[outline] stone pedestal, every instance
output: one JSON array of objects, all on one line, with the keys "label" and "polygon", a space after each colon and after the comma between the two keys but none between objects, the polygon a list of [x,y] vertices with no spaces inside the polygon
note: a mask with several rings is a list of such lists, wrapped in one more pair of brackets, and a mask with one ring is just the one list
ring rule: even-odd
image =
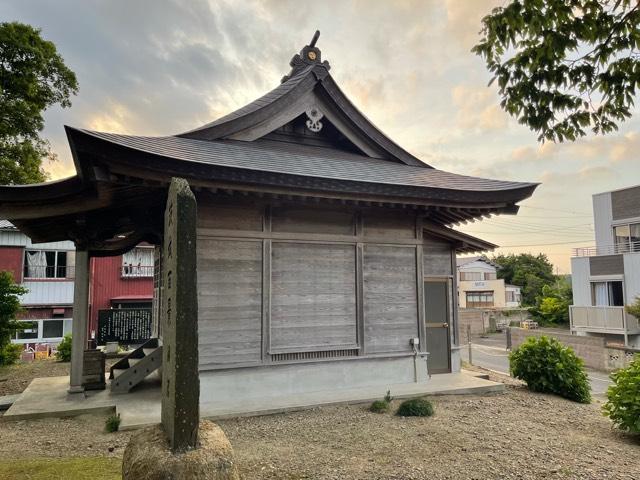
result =
[{"label": "stone pedestal", "polygon": [[85,390],[103,390],[106,388],[105,375],[105,355],[102,351],[96,350],[84,350],[82,386],[83,386]]},{"label": "stone pedestal", "polygon": [[215,423],[208,421],[201,421],[199,425],[198,443],[197,448],[180,453],[173,453],[163,428],[159,425],[141,430],[133,435],[124,452],[123,459],[122,476],[123,480],[176,480],[180,479],[199,480],[236,480],[240,479],[234,460],[233,449],[225,434]]}]

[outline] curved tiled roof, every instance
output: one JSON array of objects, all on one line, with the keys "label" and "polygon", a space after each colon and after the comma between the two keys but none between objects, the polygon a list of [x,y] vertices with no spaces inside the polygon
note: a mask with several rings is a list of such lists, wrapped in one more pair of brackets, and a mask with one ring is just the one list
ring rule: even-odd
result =
[{"label": "curved tiled roof", "polygon": [[436,169],[411,166],[325,148],[265,141],[248,142],[225,140],[218,141],[200,140],[174,136],[158,137],[134,136],[82,130],[86,134],[130,149],[183,161],[255,171],[329,179],[403,186],[422,187],[462,191],[495,192],[533,187],[538,184],[497,180],[461,175]]}]

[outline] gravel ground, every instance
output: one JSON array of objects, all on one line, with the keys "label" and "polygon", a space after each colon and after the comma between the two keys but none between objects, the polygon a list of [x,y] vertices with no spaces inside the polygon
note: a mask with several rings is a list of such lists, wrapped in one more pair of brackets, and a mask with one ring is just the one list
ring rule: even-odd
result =
[{"label": "gravel ground", "polygon": [[[448,396],[432,397],[437,414],[430,418],[401,418],[388,414],[368,413],[366,405],[332,406],[285,414],[227,420],[219,422],[232,442],[240,469],[246,479],[480,479],[640,479],[640,439],[613,431],[609,422],[600,412],[601,404],[581,405],[557,397],[530,393],[512,379],[494,376],[508,384],[506,393],[481,396]],[[95,456],[121,456],[130,433],[104,434],[104,417],[86,416],[74,419],[26,421],[0,424],[0,458]],[[393,401],[394,410],[400,402]]]},{"label": "gravel ground", "polygon": [[[0,396],[21,393],[31,382],[34,378],[43,377],[62,376],[69,375],[70,366],[70,362],[60,362],[53,358],[37,360],[30,362],[19,362],[13,365],[7,366],[0,366]],[[111,365],[116,362],[119,358],[108,358],[106,361],[106,370],[108,371]]]},{"label": "gravel ground", "polygon": [[0,367],[0,396],[21,393],[30,383],[34,378],[41,377],[61,376],[69,374],[70,362],[59,362],[52,358],[44,360],[36,360],[31,362],[19,363],[9,366],[4,366]]}]

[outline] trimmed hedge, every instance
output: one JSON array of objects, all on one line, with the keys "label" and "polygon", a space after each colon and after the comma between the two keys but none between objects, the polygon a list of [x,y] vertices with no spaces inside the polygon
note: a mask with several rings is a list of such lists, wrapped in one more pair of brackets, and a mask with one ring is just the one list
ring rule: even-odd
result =
[{"label": "trimmed hedge", "polygon": [[434,415],[434,408],[430,401],[424,398],[414,398],[402,402],[397,411],[396,415],[405,417],[414,416],[426,417]]},{"label": "trimmed hedge", "polygon": [[609,387],[607,393],[607,401],[603,406],[603,411],[605,415],[609,417],[617,428],[632,433],[640,434],[640,355],[636,355],[634,359],[628,367],[617,371],[611,374],[611,378],[614,384]]},{"label": "trimmed hedge", "polygon": [[530,337],[509,355],[510,370],[513,377],[523,380],[531,391],[555,394],[580,403],[591,403],[591,389],[585,369],[583,360],[576,356],[571,348],[563,345],[557,339],[544,336],[538,338]]}]

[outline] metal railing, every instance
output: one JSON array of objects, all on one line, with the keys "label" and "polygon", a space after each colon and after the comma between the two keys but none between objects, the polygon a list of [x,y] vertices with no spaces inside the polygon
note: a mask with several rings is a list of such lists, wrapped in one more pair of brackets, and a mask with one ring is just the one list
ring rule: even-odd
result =
[{"label": "metal railing", "polygon": [[584,257],[604,255],[613,255],[627,253],[640,253],[640,241],[634,242],[627,242],[609,245],[603,245],[584,247],[572,248],[572,257]]},{"label": "metal railing", "polygon": [[149,277],[153,277],[154,273],[154,266],[126,265],[121,266],[121,276],[128,278]]},{"label": "metal railing", "polygon": [[53,279],[58,278],[62,279],[69,278],[75,278],[75,266],[27,266],[24,267],[24,279]]},{"label": "metal railing", "polygon": [[571,330],[578,330],[590,332],[617,333],[625,333],[639,331],[639,326],[638,319],[626,313],[624,307],[620,306],[580,306],[570,305],[570,322]]}]

